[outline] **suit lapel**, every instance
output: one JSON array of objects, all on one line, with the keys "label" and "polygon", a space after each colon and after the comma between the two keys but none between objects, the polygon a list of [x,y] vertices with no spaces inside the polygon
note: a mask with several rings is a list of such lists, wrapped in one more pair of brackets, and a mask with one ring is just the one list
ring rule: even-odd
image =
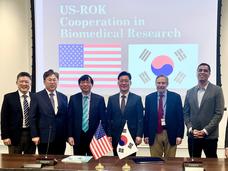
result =
[{"label": "suit lapel", "polygon": [[49,110],[50,111],[54,114],[55,113],[53,108],[48,94],[46,90],[43,90],[43,91],[42,95],[44,99],[44,103],[45,101]]},{"label": "suit lapel", "polygon": [[57,111],[56,115],[57,115],[59,110],[62,105],[60,104],[62,104],[62,100],[59,92],[56,91],[57,101],[58,104],[55,104],[59,107],[57,107]]},{"label": "suit lapel", "polygon": [[168,113],[169,108],[169,104],[172,103],[172,99],[170,95],[171,95],[167,89],[167,95],[165,104],[166,110],[165,112],[166,116],[169,112]]},{"label": "suit lapel", "polygon": [[93,110],[95,104],[94,103],[94,95],[95,94],[91,93],[91,95],[90,99],[91,97],[90,101],[89,112],[89,114],[90,116],[93,112],[90,112],[90,111],[94,111]]},{"label": "suit lapel", "polygon": [[[132,97],[131,99],[132,95],[130,92],[129,92],[127,100],[125,107],[125,110],[128,108],[132,101]],[[120,105],[119,104],[119,106],[120,106]]]},{"label": "suit lapel", "polygon": [[200,107],[201,109],[205,101],[207,101],[207,100],[209,96],[210,91],[212,91],[210,89],[211,87],[209,82],[207,89],[206,89],[201,102]]},{"label": "suit lapel", "polygon": [[120,97],[120,93],[118,93],[118,95],[117,93],[115,97],[114,97],[118,107],[118,109],[120,113],[121,114],[122,114],[120,106],[120,102],[119,97]]},{"label": "suit lapel", "polygon": [[195,104],[192,104],[196,107],[195,108],[199,110],[198,99],[198,87],[196,86],[193,90],[193,103]]},{"label": "suit lapel", "polygon": [[[151,103],[153,104],[150,105],[151,111],[155,111],[152,113],[155,113],[157,116],[158,109],[158,105],[157,92],[156,92],[152,94],[152,99]],[[153,105],[154,102],[154,107]]]},{"label": "suit lapel", "polygon": [[20,116],[23,116],[23,113],[21,104],[20,99],[19,92],[17,92],[19,91],[15,92],[15,97],[16,99],[15,104],[17,109],[18,107],[18,111],[20,111]]},{"label": "suit lapel", "polygon": [[[82,123],[82,115],[83,115],[83,110],[82,110],[83,107],[82,105],[84,105],[82,104],[82,93],[79,94],[79,96],[77,97],[78,99],[75,100],[76,103],[74,105],[77,106],[78,105],[78,108],[79,108],[79,115],[81,115],[81,116],[79,117],[81,119],[81,122],[80,123]],[[77,104],[78,101],[78,104]],[[78,97],[79,97],[79,98]]]}]

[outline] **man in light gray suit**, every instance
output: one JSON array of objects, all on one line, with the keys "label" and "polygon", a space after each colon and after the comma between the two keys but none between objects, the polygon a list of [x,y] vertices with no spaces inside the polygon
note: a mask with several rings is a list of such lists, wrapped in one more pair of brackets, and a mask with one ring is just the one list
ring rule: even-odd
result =
[{"label": "man in light gray suit", "polygon": [[221,87],[214,85],[208,81],[211,71],[210,66],[206,63],[201,63],[197,68],[198,85],[189,90],[188,91],[185,99],[184,110],[184,117],[185,123],[187,127],[188,141],[188,145],[189,155],[192,157],[201,157],[202,149],[207,157],[210,158],[217,158],[217,147],[219,127],[219,123],[222,118],[224,110],[224,100],[223,93]]}]

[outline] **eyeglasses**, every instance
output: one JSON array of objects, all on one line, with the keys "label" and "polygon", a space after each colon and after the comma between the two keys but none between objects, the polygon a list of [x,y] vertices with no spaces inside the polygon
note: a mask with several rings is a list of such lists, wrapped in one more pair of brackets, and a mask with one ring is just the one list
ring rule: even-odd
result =
[{"label": "eyeglasses", "polygon": [[119,80],[120,83],[129,83],[131,81],[129,80]]},{"label": "eyeglasses", "polygon": [[208,73],[210,71],[207,69],[198,69],[198,72],[204,72]]}]

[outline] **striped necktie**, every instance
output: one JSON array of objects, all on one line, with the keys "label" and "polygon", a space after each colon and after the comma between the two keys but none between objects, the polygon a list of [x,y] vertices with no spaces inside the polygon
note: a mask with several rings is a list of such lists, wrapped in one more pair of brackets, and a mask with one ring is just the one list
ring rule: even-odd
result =
[{"label": "striped necktie", "polygon": [[85,132],[87,132],[89,128],[89,124],[88,111],[88,96],[84,96],[83,99],[83,109],[82,124],[82,130]]},{"label": "striped necktie", "polygon": [[24,100],[23,100],[24,114],[25,127],[29,127],[29,114],[28,116],[29,110],[29,105],[27,99],[28,96],[27,95],[23,95]]}]

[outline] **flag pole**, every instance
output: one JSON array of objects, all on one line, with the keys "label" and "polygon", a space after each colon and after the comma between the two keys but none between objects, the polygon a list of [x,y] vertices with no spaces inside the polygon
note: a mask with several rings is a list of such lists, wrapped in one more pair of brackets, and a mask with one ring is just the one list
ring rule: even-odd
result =
[{"label": "flag pole", "polygon": [[[128,164],[126,160],[126,156],[124,160],[125,162],[125,163],[122,167],[122,171],[130,171],[131,170],[131,166],[129,165]],[[127,119],[125,124],[127,124],[128,120]]]},{"label": "flag pole", "polygon": [[[100,163],[100,158],[98,159],[98,163],[95,167],[95,170],[98,171],[103,171],[104,170],[104,166]],[[101,121],[100,119],[99,125],[98,128],[101,124]]]},{"label": "flag pole", "polygon": [[130,171],[131,170],[131,166],[127,164],[126,160],[125,163],[122,167],[122,171]]},{"label": "flag pole", "polygon": [[104,166],[100,163],[100,159],[98,159],[98,163],[95,167],[95,170],[98,171],[103,171],[104,170]]}]

